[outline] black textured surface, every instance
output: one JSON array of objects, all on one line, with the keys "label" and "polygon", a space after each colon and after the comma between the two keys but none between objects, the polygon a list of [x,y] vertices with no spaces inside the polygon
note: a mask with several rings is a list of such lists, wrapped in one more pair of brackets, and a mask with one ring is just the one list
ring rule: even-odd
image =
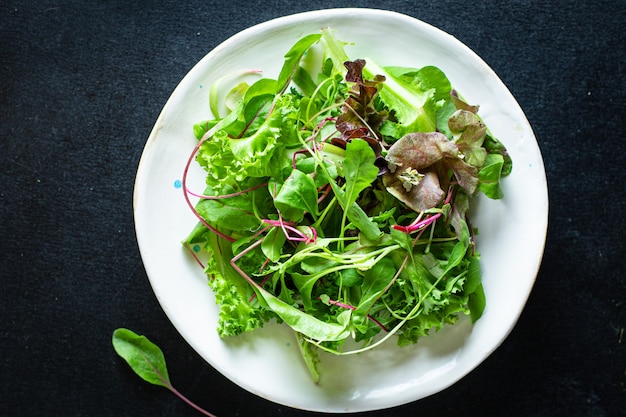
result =
[{"label": "black textured surface", "polygon": [[[237,387],[210,367],[183,341],[159,307],[143,269],[134,234],[132,204],[134,176],[144,143],[164,103],[185,73],[213,47],[240,30],[273,17],[319,8],[356,6],[352,1],[213,1],[0,1],[0,270],[2,285],[0,300],[0,416],[193,416],[198,414],[165,389],[143,383],[111,349],[111,332],[121,325],[147,335],[164,349],[174,384],[187,396],[219,416],[295,416],[314,415],[269,403]],[[549,231],[543,264],[529,302],[511,336],[478,368],[449,389],[418,402],[368,415],[377,416],[626,416],[626,307],[625,250],[626,82],[626,6],[623,1],[568,2],[558,1],[439,2],[428,1],[362,1],[357,6],[385,8],[409,14],[451,33],[479,54],[507,84],[530,120],[544,156],[550,195]]]}]

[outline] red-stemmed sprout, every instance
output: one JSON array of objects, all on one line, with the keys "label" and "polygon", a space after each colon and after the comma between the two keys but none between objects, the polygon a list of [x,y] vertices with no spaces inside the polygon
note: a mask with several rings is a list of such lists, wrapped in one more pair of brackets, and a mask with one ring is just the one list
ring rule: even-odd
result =
[{"label": "red-stemmed sprout", "polygon": [[[398,225],[393,225],[394,229],[402,231],[408,234],[410,234],[421,229],[423,229],[432,224],[444,214],[440,212],[428,216],[424,219],[422,219],[424,212],[420,212],[414,221],[410,224],[406,226]],[[444,200],[443,206],[451,203],[452,198],[454,187],[455,186],[451,185],[448,190],[445,201]]]},{"label": "red-stemmed sprout", "polygon": [[205,265],[203,263],[199,258],[195,252],[190,246],[187,241],[186,243],[185,241],[184,245],[187,250],[202,269],[205,269]]},{"label": "red-stemmed sprout", "polygon": [[311,226],[308,226],[311,232],[311,237],[297,228],[293,223],[284,221],[281,216],[278,220],[263,219],[262,222],[271,226],[280,227],[288,240],[294,242],[303,242],[307,244],[311,243],[315,243],[317,239],[317,232],[315,228]]},{"label": "red-stemmed sprout", "polygon": [[[330,299],[328,299],[328,303],[343,308],[352,310],[356,310],[356,307],[342,302]],[[367,318],[377,325],[379,327],[385,332],[389,332],[389,329],[388,329],[381,323],[375,318],[369,314],[367,314]]]},{"label": "red-stemmed sprout", "polygon": [[192,212],[205,227],[220,237],[232,243],[235,239],[221,232],[209,224],[198,212],[189,197],[190,193],[188,192],[187,181],[188,172],[197,152],[198,152],[203,143],[208,140],[219,126],[219,124],[207,132],[198,142],[191,153],[184,168],[182,178],[182,187],[184,198]]},{"label": "red-stemmed sprout", "polygon": [[262,183],[248,188],[237,192],[227,194],[219,195],[205,195],[194,192],[188,189],[185,191],[189,194],[193,196],[201,199],[214,200],[224,199],[236,197],[266,186],[268,185],[267,181],[266,183]]}]

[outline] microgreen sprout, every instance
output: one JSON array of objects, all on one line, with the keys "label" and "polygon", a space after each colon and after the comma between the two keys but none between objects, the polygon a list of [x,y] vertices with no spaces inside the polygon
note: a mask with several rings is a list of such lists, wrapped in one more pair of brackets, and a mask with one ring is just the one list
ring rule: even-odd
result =
[{"label": "microgreen sprout", "polygon": [[310,233],[306,233],[300,229],[296,227],[293,223],[284,221],[281,216],[280,220],[275,220],[263,219],[262,222],[269,225],[281,228],[284,233],[287,240],[295,242],[304,242],[304,244],[315,243],[317,236],[317,232],[314,227],[308,226],[307,227]]}]

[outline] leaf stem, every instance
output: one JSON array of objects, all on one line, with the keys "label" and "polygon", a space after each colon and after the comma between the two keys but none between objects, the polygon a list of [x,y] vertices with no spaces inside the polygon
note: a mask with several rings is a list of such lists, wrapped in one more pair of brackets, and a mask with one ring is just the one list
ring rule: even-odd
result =
[{"label": "leaf stem", "polygon": [[216,195],[208,195],[198,194],[194,192],[187,189],[187,193],[195,197],[203,199],[211,200],[224,199],[236,197],[247,193],[266,186],[269,184],[265,182],[240,191],[228,194]]},{"label": "leaf stem", "polygon": [[193,213],[206,228],[220,237],[230,242],[234,242],[235,239],[223,233],[212,226],[201,216],[190,201],[187,183],[188,172],[194,157],[204,142],[210,138],[214,132],[220,125],[219,123],[212,128],[212,129],[208,131],[196,145],[190,155],[184,168],[182,178],[182,184],[183,194],[185,201]]},{"label": "leaf stem", "polygon": [[[329,298],[328,303],[335,305],[342,308],[350,309],[354,311],[356,308],[355,306],[343,303],[341,302],[330,299]],[[385,332],[389,332],[389,329],[388,329],[380,322],[375,318],[369,314],[367,314],[367,317]]]},{"label": "leaf stem", "polygon": [[203,263],[199,258],[194,251],[190,246],[188,242],[184,242],[184,246],[194,259],[200,266],[203,270],[205,269],[205,265]]},{"label": "leaf stem", "polygon": [[216,416],[205,410],[193,402],[177,390],[172,384],[169,378],[161,373],[154,364],[144,353],[140,351],[139,354],[152,370],[162,383],[162,386],[169,390],[186,403],[204,415],[211,417],[216,417]]},{"label": "leaf stem", "polygon": [[207,411],[196,404],[189,399],[177,390],[170,384],[167,387],[168,389],[186,403],[197,411],[206,416],[211,417],[216,417],[215,415]]}]

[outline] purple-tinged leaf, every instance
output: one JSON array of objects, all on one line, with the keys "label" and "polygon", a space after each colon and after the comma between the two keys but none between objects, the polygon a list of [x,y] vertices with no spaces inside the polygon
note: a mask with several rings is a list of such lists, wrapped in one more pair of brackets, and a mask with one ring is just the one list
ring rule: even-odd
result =
[{"label": "purple-tinged leaf", "polygon": [[355,61],[348,61],[343,64],[347,67],[347,72],[345,78],[347,82],[354,83],[353,88],[342,107],[342,114],[336,119],[336,128],[341,134],[340,141],[347,142],[356,138],[361,138],[368,142],[377,156],[381,154],[382,148],[381,137],[379,131],[381,124],[387,117],[387,111],[379,112],[374,106],[374,100],[378,94],[380,84],[386,79],[381,76],[375,76],[373,80],[364,80],[362,73],[365,64],[364,60],[360,59]]},{"label": "purple-tinged leaf", "polygon": [[389,164],[390,170],[383,177],[384,183],[390,193],[416,211],[422,211],[436,206],[442,199],[451,181],[448,174],[451,169],[456,180],[470,195],[475,191],[478,181],[476,169],[463,160],[457,146],[444,135],[438,132],[414,133],[406,135],[391,146],[386,158]]},{"label": "purple-tinged leaf", "polygon": [[473,113],[465,110],[457,110],[449,119],[448,124],[449,128],[453,135],[453,139],[460,151],[465,157],[465,161],[469,164],[474,166],[480,168],[484,165],[487,154],[486,149],[482,147],[487,131],[487,129],[480,117]]}]

